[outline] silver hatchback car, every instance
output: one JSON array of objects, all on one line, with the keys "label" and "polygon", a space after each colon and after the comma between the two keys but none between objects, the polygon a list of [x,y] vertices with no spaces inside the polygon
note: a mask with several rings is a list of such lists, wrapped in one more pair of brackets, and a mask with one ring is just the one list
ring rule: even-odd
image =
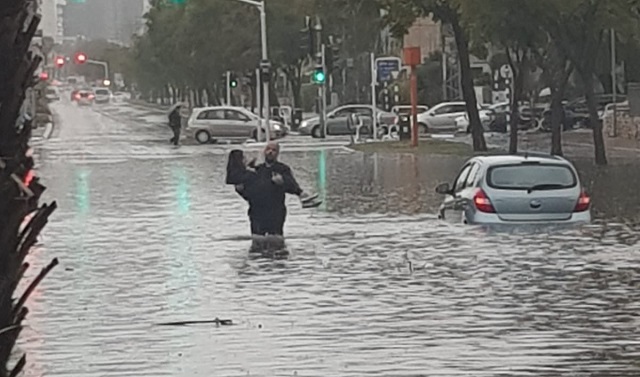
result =
[{"label": "silver hatchback car", "polygon": [[556,156],[537,154],[486,156],[472,158],[466,162],[457,177],[452,187],[447,183],[439,185],[435,191],[446,196],[439,210],[439,218],[467,224],[512,224],[535,223],[541,224],[550,223],[589,223],[591,219],[590,207],[591,199],[582,187],[575,167],[567,160]]}]

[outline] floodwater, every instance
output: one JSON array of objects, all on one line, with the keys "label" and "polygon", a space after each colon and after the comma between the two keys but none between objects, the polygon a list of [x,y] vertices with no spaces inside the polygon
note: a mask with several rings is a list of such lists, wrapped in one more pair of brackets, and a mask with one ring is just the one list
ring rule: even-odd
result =
[{"label": "floodwater", "polygon": [[[636,184],[640,171],[632,166],[601,170],[579,161],[586,185],[592,190],[598,219],[591,226],[570,230],[518,230],[499,232],[438,222],[434,214],[440,199],[433,191],[438,183],[453,178],[462,161],[452,158],[374,157],[337,148],[325,150],[283,147],[282,160],[291,165],[303,187],[319,192],[326,204],[315,210],[303,210],[294,198],[288,200],[289,216],[285,230],[290,257],[283,259],[251,254],[245,203],[224,182],[225,155],[230,146],[168,146],[169,131],[137,112],[127,115],[108,108],[100,112],[63,103],[55,106],[62,123],[54,138],[37,147],[40,174],[48,187],[45,200],[57,199],[59,206],[29,260],[38,268],[57,256],[61,263],[32,296],[28,326],[22,334],[20,349],[29,353],[29,376],[463,376],[639,376],[640,250],[638,240]],[[235,325],[157,326],[162,322],[210,320],[231,319]]]}]

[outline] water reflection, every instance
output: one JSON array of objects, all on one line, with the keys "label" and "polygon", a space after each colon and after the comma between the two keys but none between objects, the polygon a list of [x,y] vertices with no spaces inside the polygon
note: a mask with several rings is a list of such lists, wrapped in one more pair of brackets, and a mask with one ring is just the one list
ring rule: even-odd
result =
[{"label": "water reflection", "polygon": [[194,259],[193,240],[192,234],[194,226],[190,212],[189,177],[183,166],[172,166],[173,188],[175,197],[174,208],[177,211],[166,220],[171,222],[169,241],[165,250],[165,257],[169,262],[170,269],[167,284],[170,311],[172,313],[179,313],[190,307],[202,284],[199,270]]}]

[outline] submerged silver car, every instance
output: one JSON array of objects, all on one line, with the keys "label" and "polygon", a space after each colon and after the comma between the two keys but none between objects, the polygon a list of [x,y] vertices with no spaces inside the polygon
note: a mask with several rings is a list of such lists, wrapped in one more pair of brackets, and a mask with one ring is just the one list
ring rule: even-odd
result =
[{"label": "submerged silver car", "polygon": [[591,199],[582,187],[575,167],[567,160],[556,156],[537,154],[486,156],[472,158],[466,162],[454,182],[453,187],[446,183],[439,185],[435,191],[446,196],[439,210],[439,218],[469,224],[575,223],[589,223],[591,219],[590,207]]}]

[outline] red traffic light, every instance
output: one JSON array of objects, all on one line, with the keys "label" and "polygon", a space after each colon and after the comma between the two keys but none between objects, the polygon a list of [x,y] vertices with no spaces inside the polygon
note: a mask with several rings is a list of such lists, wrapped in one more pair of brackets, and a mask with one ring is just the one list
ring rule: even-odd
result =
[{"label": "red traffic light", "polygon": [[40,75],[40,79],[44,81],[48,80],[49,78],[49,76],[47,72],[41,72]]},{"label": "red traffic light", "polygon": [[87,56],[83,53],[78,53],[75,55],[75,59],[76,63],[81,64],[85,63],[87,60]]},{"label": "red traffic light", "polygon": [[59,57],[61,56],[57,57],[56,57],[55,61],[55,65],[59,68],[63,66],[65,62],[65,61],[64,57]]}]

